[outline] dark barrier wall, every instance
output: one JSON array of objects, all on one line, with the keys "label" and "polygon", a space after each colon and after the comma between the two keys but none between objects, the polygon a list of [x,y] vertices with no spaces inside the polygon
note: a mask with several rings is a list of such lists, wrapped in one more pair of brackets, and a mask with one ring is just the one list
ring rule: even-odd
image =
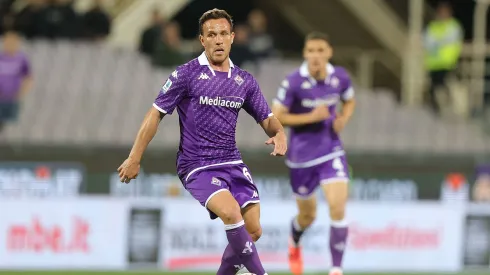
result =
[{"label": "dark barrier wall", "polygon": [[[424,199],[434,199],[439,196],[441,184],[448,173],[463,173],[472,184],[475,167],[481,160],[489,159],[484,156],[464,155],[457,155],[385,154],[363,153],[348,153],[348,160],[353,169],[354,177],[366,179],[398,179],[402,180],[409,179],[417,183],[419,198]],[[129,149],[86,148],[82,149],[67,148],[3,147],[0,151],[0,161],[39,161],[80,162],[86,167],[88,185],[86,189],[87,193],[109,193],[109,177],[128,155]],[[264,150],[252,152],[242,152],[243,159],[250,168],[253,174],[258,175],[284,176],[289,174],[284,164],[284,158],[271,157],[266,146]],[[142,162],[145,173],[175,173],[175,151],[148,150]]]}]

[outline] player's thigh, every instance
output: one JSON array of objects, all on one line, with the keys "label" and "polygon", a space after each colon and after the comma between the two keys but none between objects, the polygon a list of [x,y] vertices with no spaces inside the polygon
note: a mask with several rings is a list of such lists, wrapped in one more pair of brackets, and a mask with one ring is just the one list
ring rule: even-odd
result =
[{"label": "player's thigh", "polygon": [[289,170],[290,176],[290,183],[293,193],[298,199],[302,199],[307,200],[314,196],[317,189],[321,180],[318,177],[317,167],[309,167],[307,168],[293,168]]},{"label": "player's thigh", "polygon": [[243,208],[242,209],[242,215],[245,222],[245,225],[248,232],[251,236],[254,241],[256,241],[260,238],[262,234],[262,230],[260,222],[260,204],[258,203],[251,203],[253,204],[249,204]]},{"label": "player's thigh", "polygon": [[184,183],[186,189],[195,199],[199,201],[201,205],[207,208],[210,213],[211,220],[220,217],[225,224],[232,224],[241,220],[240,208],[235,199],[229,191],[228,178],[226,171],[224,171],[213,169],[209,169],[196,172],[188,179]]},{"label": "player's thigh", "polygon": [[252,175],[248,167],[244,164],[240,164],[238,165],[234,165],[230,171],[230,176],[229,189],[235,199],[238,203],[241,208],[245,208],[252,204],[256,204],[260,202],[260,197],[259,192],[253,181]]},{"label": "player's thigh", "polygon": [[323,164],[323,168],[321,174],[321,186],[330,208],[331,217],[337,219],[342,219],[345,213],[345,206],[348,199],[348,194],[349,188],[348,184],[349,180],[349,170],[346,157],[342,156],[331,160]]}]

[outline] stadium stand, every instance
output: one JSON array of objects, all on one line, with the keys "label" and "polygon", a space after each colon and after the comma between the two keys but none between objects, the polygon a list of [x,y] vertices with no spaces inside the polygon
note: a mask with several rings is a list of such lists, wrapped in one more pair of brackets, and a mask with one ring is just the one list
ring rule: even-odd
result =
[{"label": "stadium stand", "polygon": [[[130,146],[133,140],[142,117],[150,106],[160,87],[172,70],[161,70],[153,68],[142,56],[132,50],[116,49],[99,44],[64,42],[36,41],[27,45],[25,49],[31,59],[36,80],[33,90],[26,99],[17,123],[8,125],[4,135],[0,137],[0,143],[41,145],[90,146]],[[353,120],[343,135],[348,150],[365,151],[432,152],[436,153],[483,152],[490,150],[490,140],[482,133],[480,128],[464,122],[449,122],[433,117],[430,112],[419,107],[405,108],[398,105],[391,93],[381,91],[375,92],[359,90],[357,96],[359,102],[357,112]],[[271,59],[261,63],[260,72],[254,72],[267,98],[271,101],[282,78],[297,66],[299,62]],[[263,144],[265,136],[250,117],[243,112],[237,129],[239,148],[255,148]],[[176,115],[165,119],[161,129],[151,146],[158,147],[173,147],[179,142],[179,127]]]}]

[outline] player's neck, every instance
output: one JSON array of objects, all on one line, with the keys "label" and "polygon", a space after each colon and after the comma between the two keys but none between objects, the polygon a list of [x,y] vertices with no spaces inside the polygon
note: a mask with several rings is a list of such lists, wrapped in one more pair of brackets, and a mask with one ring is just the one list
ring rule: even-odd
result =
[{"label": "player's neck", "polygon": [[213,63],[209,57],[207,55],[207,58],[211,68],[216,71],[227,72],[230,70],[230,64],[229,57],[226,58],[225,61],[224,61],[220,63]]},{"label": "player's neck", "polygon": [[228,60],[226,60],[226,61],[222,63],[216,64],[210,62],[210,65],[213,70],[223,72],[228,72],[230,68]]},{"label": "player's neck", "polygon": [[309,70],[310,75],[316,80],[325,80],[327,77],[327,70],[325,69],[321,69],[323,70],[315,71]]}]

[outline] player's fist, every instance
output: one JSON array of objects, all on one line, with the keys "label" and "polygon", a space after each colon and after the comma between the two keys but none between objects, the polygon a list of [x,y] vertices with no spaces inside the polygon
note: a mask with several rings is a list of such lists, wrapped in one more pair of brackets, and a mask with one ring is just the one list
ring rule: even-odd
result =
[{"label": "player's fist", "polygon": [[130,158],[126,159],[123,163],[117,170],[119,173],[119,175],[121,182],[128,183],[133,179],[136,179],[139,173],[140,169],[140,162],[133,159],[134,158],[128,157]]},{"label": "player's fist", "polygon": [[311,122],[314,123],[320,122],[325,120],[330,117],[330,113],[327,106],[323,105],[315,107],[315,108],[310,112]]},{"label": "player's fist", "polygon": [[287,148],[287,139],[286,135],[283,131],[279,131],[274,137],[272,137],[265,142],[265,144],[270,145],[274,145],[274,149],[272,153],[270,154],[273,156],[283,156],[286,154]]}]

